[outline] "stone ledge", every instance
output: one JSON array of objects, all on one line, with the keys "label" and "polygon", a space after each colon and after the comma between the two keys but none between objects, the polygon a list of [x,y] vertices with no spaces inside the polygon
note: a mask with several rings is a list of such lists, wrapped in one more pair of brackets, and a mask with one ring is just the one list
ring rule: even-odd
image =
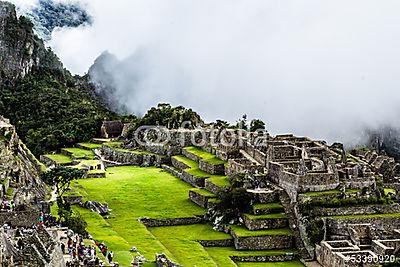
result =
[{"label": "stone ledge", "polygon": [[200,160],[199,163],[199,169],[208,173],[216,175],[224,175],[225,173],[225,165],[223,164],[212,164],[204,160]]},{"label": "stone ledge", "polygon": [[215,198],[215,195],[211,195],[209,192],[209,195],[205,194],[201,194],[201,192],[193,190],[189,190],[189,197],[191,201],[200,206],[204,208],[207,208],[209,199]]},{"label": "stone ledge", "polygon": [[199,217],[176,218],[168,219],[159,219],[141,218],[137,219],[147,227],[152,227],[169,226],[188,225],[192,224],[196,224],[205,222],[204,218],[199,216]]},{"label": "stone ledge", "polygon": [[288,219],[286,218],[261,218],[253,219],[245,215],[243,216],[244,224],[248,230],[262,230],[267,229],[284,228],[288,227]]},{"label": "stone ledge", "polygon": [[254,236],[240,237],[233,234],[234,240],[234,245],[237,250],[262,250],[283,249],[287,249],[293,247],[293,236],[276,235]]},{"label": "stone ledge", "polygon": [[204,247],[230,247],[234,245],[233,239],[225,239],[223,240],[199,240],[198,242]]},{"label": "stone ledge", "polygon": [[293,253],[289,254],[288,252],[288,254],[278,255],[269,255],[261,256],[263,255],[251,256],[230,256],[231,259],[236,262],[279,262],[292,261],[296,259],[298,257]]}]

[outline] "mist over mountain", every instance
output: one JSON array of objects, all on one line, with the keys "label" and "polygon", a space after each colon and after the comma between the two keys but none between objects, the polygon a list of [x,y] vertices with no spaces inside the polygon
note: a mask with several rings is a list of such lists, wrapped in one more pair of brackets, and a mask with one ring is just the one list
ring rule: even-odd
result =
[{"label": "mist over mountain", "polygon": [[203,1],[199,2],[173,1],[115,1],[80,1],[92,18],[92,23],[89,27],[63,28],[55,30],[49,43],[69,69],[76,73],[86,73],[97,57],[105,51],[109,51],[108,59],[97,60],[89,73],[99,93],[105,97],[113,110],[141,114],[150,107],[162,102],[193,107],[208,120],[223,119],[234,121],[244,113],[253,118],[260,118],[267,122],[268,129],[274,133],[288,132],[352,144],[365,141],[369,129],[378,129],[386,125],[398,128],[399,102],[400,98],[398,69],[400,60],[400,38],[394,33],[400,31],[400,19],[395,11],[400,8],[400,2],[388,0],[383,3],[375,0],[362,1],[308,2],[288,1],[277,3],[265,1]]},{"label": "mist over mountain", "polygon": [[37,34],[45,41],[50,41],[52,33],[56,28],[71,28],[88,25],[92,24],[92,19],[83,6],[79,2],[63,1],[63,2],[51,0],[46,0],[28,1],[21,4],[19,0],[15,0],[14,3],[18,4],[20,13],[27,17],[34,23]]}]

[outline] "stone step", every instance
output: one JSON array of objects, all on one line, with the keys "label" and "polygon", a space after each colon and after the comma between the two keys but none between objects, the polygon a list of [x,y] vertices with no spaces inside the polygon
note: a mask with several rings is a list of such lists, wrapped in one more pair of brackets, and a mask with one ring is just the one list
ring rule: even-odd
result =
[{"label": "stone step", "polygon": [[200,206],[204,208],[208,208],[208,202],[211,198],[212,199],[216,198],[216,195],[206,190],[199,188],[194,188],[190,190],[189,191],[189,197],[191,201]]},{"label": "stone step", "polygon": [[278,213],[274,214],[260,215],[245,214],[242,216],[244,221],[244,223],[247,229],[252,231],[255,230],[262,230],[271,229],[284,228],[288,227],[288,218],[286,214],[282,213]]},{"label": "stone step", "polygon": [[251,194],[254,202],[256,203],[260,203],[264,204],[269,203],[274,203],[279,202],[279,190],[273,190],[265,188],[262,188],[258,189],[248,189],[247,192]]},{"label": "stone step", "polygon": [[218,192],[224,191],[230,186],[229,179],[228,177],[224,176],[213,176],[205,180],[205,189],[215,194],[218,194]]},{"label": "stone step", "polygon": [[275,203],[259,203],[253,204],[252,209],[253,207],[253,214],[256,215],[264,215],[274,213],[280,213],[284,212],[284,208],[282,204],[278,202],[273,202]]},{"label": "stone step", "polygon": [[251,231],[241,226],[230,226],[230,234],[233,235],[235,248],[238,250],[260,250],[283,249],[288,249],[293,247],[294,243],[294,239],[293,232],[288,228],[271,229],[267,230],[261,230]]}]

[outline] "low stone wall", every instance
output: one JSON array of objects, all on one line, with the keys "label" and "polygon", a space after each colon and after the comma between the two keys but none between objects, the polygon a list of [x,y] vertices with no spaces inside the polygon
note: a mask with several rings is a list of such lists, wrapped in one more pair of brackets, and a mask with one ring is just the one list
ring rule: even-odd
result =
[{"label": "low stone wall", "polygon": [[202,159],[200,157],[190,152],[185,149],[182,149],[182,154],[186,157],[196,162],[198,162]]},{"label": "low stone wall", "polygon": [[40,161],[44,163],[47,166],[62,166],[71,165],[69,164],[73,165],[77,164],[77,162],[67,163],[58,163],[55,161],[44,155],[41,155],[40,157]]},{"label": "low stone wall", "polygon": [[171,160],[172,166],[182,171],[185,169],[189,168],[189,166],[177,159],[172,157]]},{"label": "low stone wall", "polygon": [[234,245],[233,239],[225,239],[223,240],[199,240],[198,242],[204,247],[230,247]]},{"label": "low stone wall", "polygon": [[277,255],[269,256],[268,255],[262,256],[230,256],[231,259],[236,262],[279,262],[292,261],[296,259],[296,255],[292,253],[292,254]]},{"label": "low stone wall", "polygon": [[263,190],[262,189],[258,190],[251,190],[251,189],[247,191],[252,195],[253,202],[256,203],[268,203],[279,202],[279,196],[280,192],[277,190],[271,190],[267,189]]},{"label": "low stone wall", "polygon": [[205,186],[205,182],[206,178],[201,177],[197,177],[183,170],[182,172],[179,171],[167,165],[161,165],[161,169],[162,168],[176,177],[194,186],[195,187],[199,187],[203,188]]},{"label": "low stone wall", "polygon": [[288,226],[288,219],[286,218],[274,218],[256,219],[252,219],[245,215],[244,217],[243,215],[244,224],[248,230],[254,230],[273,229],[278,228],[284,228]]},{"label": "low stone wall", "polygon": [[225,165],[223,164],[219,164],[215,165],[210,163],[203,160],[200,160],[199,163],[199,169],[211,174],[218,175],[224,175],[225,173]]},{"label": "low stone wall", "polygon": [[169,158],[161,155],[155,154],[138,153],[127,151],[114,149],[110,147],[104,146],[100,149],[102,155],[106,160],[118,163],[122,165],[131,165],[147,167],[150,166],[161,166],[161,165],[169,162]]},{"label": "low stone wall", "polygon": [[207,179],[205,181],[205,186],[204,184],[205,189],[215,194],[217,194],[222,191],[226,191],[226,188],[224,187],[219,186],[211,182]]},{"label": "low stone wall", "polygon": [[106,172],[101,172],[97,173],[88,173],[86,174],[86,178],[106,178]]},{"label": "low stone wall", "polygon": [[198,177],[189,173],[185,171],[182,172],[182,177],[181,179],[188,183],[189,183],[194,186],[203,188],[205,186],[205,182],[206,178],[204,177]]},{"label": "low stone wall", "polygon": [[204,208],[207,208],[208,204],[208,200],[215,197],[203,195],[196,191],[190,190],[189,193],[189,197],[191,201]]},{"label": "low stone wall", "polygon": [[188,225],[202,223],[205,221],[204,218],[200,217],[190,217],[186,218],[182,218],[162,219],[157,219],[143,218],[139,218],[139,221],[145,225],[147,227],[154,227],[167,226]]},{"label": "low stone wall", "polygon": [[328,218],[330,217],[325,218],[327,233],[330,235],[349,236],[348,229],[348,224],[371,224],[373,228],[377,230],[376,234],[385,234],[385,232],[392,232],[396,229],[400,229],[400,217],[386,216],[380,216],[376,218]]},{"label": "low stone wall", "polygon": [[237,250],[259,250],[282,249],[287,249],[292,247],[294,242],[293,241],[293,236],[279,235],[257,236],[252,236],[242,237],[236,236],[233,232],[232,235],[234,238],[234,245]]},{"label": "low stone wall", "polygon": [[400,206],[399,204],[396,204],[392,205],[374,205],[356,206],[352,206],[346,207],[342,206],[339,208],[326,208],[320,207],[317,209],[313,210],[313,215],[316,216],[322,216],[355,215],[377,214],[394,213],[400,213]]}]

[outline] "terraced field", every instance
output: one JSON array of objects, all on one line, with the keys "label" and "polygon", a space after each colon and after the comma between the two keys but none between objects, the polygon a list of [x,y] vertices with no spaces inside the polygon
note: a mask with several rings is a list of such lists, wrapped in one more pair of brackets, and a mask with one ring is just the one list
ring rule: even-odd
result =
[{"label": "terraced field", "polygon": [[[152,167],[120,166],[107,168],[106,178],[83,179],[74,181],[71,186],[75,194],[83,195],[84,200],[90,200],[108,204],[111,210],[110,216],[104,217],[78,206],[73,207],[74,211],[79,212],[88,224],[88,231],[95,240],[103,240],[114,253],[116,261],[122,266],[129,266],[132,258],[140,253],[148,260],[147,266],[154,266],[155,254],[164,252],[172,260],[184,266],[264,266],[303,266],[298,262],[285,262],[280,265],[276,263],[237,263],[231,257],[281,255],[292,255],[297,252],[289,248],[261,250],[236,250],[233,240],[236,234],[239,238],[292,236],[290,229],[263,229],[256,231],[251,231],[242,226],[232,227],[232,235],[213,230],[211,225],[206,223],[173,226],[147,227],[137,219],[146,218],[161,220],[179,218],[194,218],[205,214],[206,210],[192,202],[189,198],[189,191],[195,192],[205,197],[209,197],[211,201],[216,201],[215,196],[207,187],[202,189],[197,188],[160,168]],[[186,171],[195,177],[200,177],[218,188],[224,188],[230,186],[227,176],[210,174],[200,169],[198,162],[182,156],[174,156],[189,167]],[[255,213],[246,215],[250,220],[267,219],[285,219],[282,206],[278,203],[257,203],[253,209],[261,214]],[[86,156],[92,154],[87,152],[100,147],[96,144],[84,143],[77,149],[68,149],[72,157],[81,157],[81,164],[97,164]],[[200,158],[216,164],[226,164],[213,155],[190,147],[191,153],[198,155]],[[223,247],[204,247],[200,242],[226,242],[231,246]],[[131,247],[136,247],[139,252],[130,252]]]}]

